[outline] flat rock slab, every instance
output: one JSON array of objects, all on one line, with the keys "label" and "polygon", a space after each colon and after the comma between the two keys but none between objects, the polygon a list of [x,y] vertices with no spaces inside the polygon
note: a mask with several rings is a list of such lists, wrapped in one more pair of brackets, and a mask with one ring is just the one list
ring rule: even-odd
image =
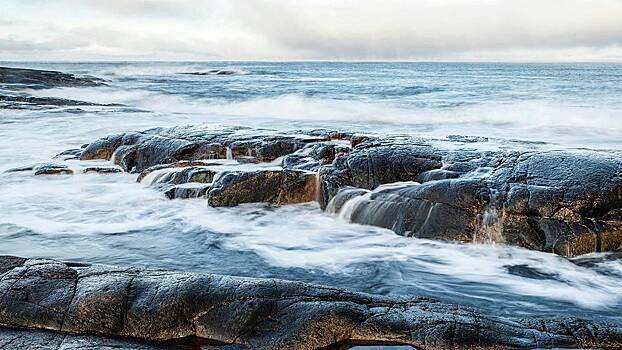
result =
[{"label": "flat rock slab", "polygon": [[409,345],[424,349],[495,349],[569,347],[622,347],[622,327],[616,324],[561,317],[555,320],[534,318],[510,320],[480,313],[474,309],[446,304],[424,298],[397,299],[302,283],[271,279],[258,279],[194,273],[171,272],[162,270],[82,264],[4,256],[0,256],[0,327],[31,330],[18,331],[19,337],[4,329],[0,330],[0,347],[10,348],[10,343],[23,344],[31,341],[36,345],[41,337],[55,341],[55,333],[34,331],[43,330],[70,334],[69,341],[81,336],[91,336],[86,341],[103,346],[113,338],[129,338],[139,342],[181,342],[190,340],[194,343],[240,349],[294,349],[347,348],[348,344],[369,345],[381,343]]}]

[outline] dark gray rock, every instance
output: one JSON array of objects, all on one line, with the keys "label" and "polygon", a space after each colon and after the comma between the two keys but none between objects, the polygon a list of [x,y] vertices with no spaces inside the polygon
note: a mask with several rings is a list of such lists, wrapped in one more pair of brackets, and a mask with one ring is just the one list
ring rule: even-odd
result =
[{"label": "dark gray rock", "polygon": [[[356,199],[356,205],[347,205],[349,218],[354,222],[385,227],[407,236],[466,241],[492,241],[571,256],[592,252],[622,250],[622,154],[602,151],[537,151],[535,143],[516,151],[465,149],[465,144],[488,141],[484,139],[452,136],[441,140],[428,140],[406,136],[362,136],[326,130],[293,131],[288,133],[244,128],[216,128],[200,126],[183,126],[172,128],[158,128],[109,136],[89,144],[80,154],[80,159],[111,159],[126,171],[143,172],[139,180],[151,171],[165,168],[198,166],[207,160],[228,158],[270,163],[278,168],[271,172],[249,170],[230,172],[210,186],[207,197],[211,206],[227,206],[253,202],[284,204],[317,199],[323,209],[333,200],[333,210],[337,210],[365,191],[374,191]],[[204,181],[190,180],[187,175],[193,170],[172,172],[164,183],[175,186],[192,182],[207,183],[213,181],[216,170]],[[357,196],[348,197],[341,188],[360,188]],[[308,171],[319,174],[313,191]],[[402,182],[418,182],[385,188],[379,186]],[[180,196],[203,194],[182,190]]]},{"label": "dark gray rock", "polygon": [[0,107],[8,109],[27,109],[31,107],[52,106],[64,107],[79,106],[93,106],[116,107],[122,107],[125,105],[117,104],[101,104],[76,100],[50,97],[39,97],[15,95],[0,95]]},{"label": "dark gray rock", "polygon": [[[98,345],[119,344],[141,348],[145,342],[182,341],[186,339],[231,349],[296,349],[347,348],[347,344],[404,344],[423,349],[493,349],[571,347],[622,347],[622,327],[617,324],[562,317],[556,320],[535,318],[523,319],[507,319],[481,313],[471,308],[445,304],[425,298],[398,299],[351,292],[346,290],[272,279],[258,279],[135,268],[63,263],[49,260],[34,260],[2,256],[0,260],[0,324],[4,327],[27,329],[19,331],[0,329],[0,342],[8,349],[12,344],[42,343],[37,337],[53,342],[61,339],[49,331],[72,334],[65,339],[70,342],[84,336],[87,343]],[[110,337],[129,337],[136,341],[117,340]]]},{"label": "dark gray rock", "polygon": [[103,80],[93,77],[81,77],[56,71],[39,70],[31,69],[16,68],[0,67],[0,84],[8,84],[21,86],[34,89],[41,88],[70,87],[88,87],[105,85]]},{"label": "dark gray rock", "polygon": [[622,251],[622,157],[614,153],[585,151],[498,152],[440,149],[436,146],[421,146],[416,139],[409,145],[400,140],[373,141],[361,143],[346,156],[320,169],[321,204],[325,207],[333,197],[342,202],[344,194],[338,194],[340,189],[348,185],[372,191],[382,185],[402,181],[417,181],[424,184],[412,184],[376,191],[357,203],[350,217],[354,222],[385,227],[407,236],[468,241],[493,241],[571,256],[597,251]]},{"label": "dark gray rock", "polygon": [[208,192],[211,187],[209,184],[193,183],[187,183],[189,184],[172,186],[164,192],[165,196],[169,199],[180,199],[201,198],[206,197]]},{"label": "dark gray rock", "polygon": [[179,126],[181,127],[151,129],[141,132],[130,132],[111,136],[97,140],[85,148],[81,156],[81,160],[98,159],[111,159],[114,153],[114,162],[122,167],[128,172],[134,170],[140,172],[154,165],[173,163],[184,160],[189,161],[212,159],[226,159],[228,152],[234,158],[241,156],[246,157],[253,157],[262,162],[272,161],[302,148],[307,144],[325,138],[301,135],[284,134],[269,130],[256,130],[244,128],[216,128],[196,126]]},{"label": "dark gray rock", "polygon": [[84,173],[91,173],[110,174],[120,173],[124,172],[120,168],[116,167],[96,166],[92,166],[84,168]]},{"label": "dark gray rock", "polygon": [[68,165],[60,164],[44,163],[46,164],[38,164],[32,168],[34,175],[73,175],[74,171],[67,166]]}]

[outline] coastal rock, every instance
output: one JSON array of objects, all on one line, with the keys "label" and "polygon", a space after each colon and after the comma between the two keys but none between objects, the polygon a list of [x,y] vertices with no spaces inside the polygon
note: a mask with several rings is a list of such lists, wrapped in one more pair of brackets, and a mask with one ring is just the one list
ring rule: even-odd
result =
[{"label": "coastal rock", "polygon": [[[614,154],[590,151],[488,152],[442,149],[417,145],[403,146],[397,142],[392,145],[365,143],[358,146],[347,156],[320,170],[321,203],[325,208],[332,199],[343,202],[346,194],[338,192],[347,185],[373,191],[350,204],[348,216],[353,222],[389,228],[402,235],[427,238],[467,241],[492,241],[570,256],[574,256],[596,251],[622,251],[622,222],[620,214],[622,206],[622,158]],[[399,184],[383,189],[383,184]],[[398,185],[405,180],[418,182]]]},{"label": "coastal rock", "polygon": [[17,68],[0,67],[0,84],[14,86],[23,87],[33,89],[45,89],[59,87],[86,87],[101,86],[106,84],[102,80],[94,77],[81,77],[56,71],[41,70]]},{"label": "coastal rock", "polygon": [[140,132],[131,132],[115,135],[100,139],[90,144],[83,152],[81,156],[81,160],[98,159],[112,159],[127,172],[133,171],[140,172],[154,165],[173,163],[184,160],[189,161],[209,159],[234,159],[239,156],[254,157],[260,162],[268,162],[291,153],[303,147],[307,144],[325,138],[303,135],[278,133],[270,130],[256,130],[245,128],[217,128],[193,126],[182,126],[170,128],[155,128]]},{"label": "coastal rock", "polygon": [[215,207],[234,206],[243,203],[269,203],[277,205],[310,202],[315,200],[316,176],[310,172],[291,170],[257,170],[255,171],[226,171],[218,176],[208,193],[208,205]]},{"label": "coastal rock", "polygon": [[165,196],[169,199],[180,199],[201,198],[205,197],[211,186],[210,184],[192,183],[187,183],[189,184],[172,186],[164,192]]},{"label": "coastal rock", "polygon": [[69,334],[66,341],[71,342],[83,337],[96,346],[111,344],[134,344],[137,349],[152,343],[154,348],[165,342],[193,341],[197,350],[202,343],[208,348],[249,349],[300,349],[347,348],[352,345],[403,344],[422,349],[493,349],[575,347],[622,347],[622,327],[618,324],[563,317],[555,320],[537,318],[507,319],[481,313],[471,308],[446,304],[425,298],[402,299],[351,292],[340,289],[272,279],[260,279],[146,269],[70,263],[2,256],[0,260],[0,325],[0,346],[10,348],[11,344],[23,344],[29,340],[43,339],[59,342],[54,333]]},{"label": "coastal rock", "polygon": [[124,172],[120,168],[116,167],[96,166],[90,166],[83,169],[84,174],[85,173],[91,173],[110,174],[120,173]]},{"label": "coastal rock", "polygon": [[66,165],[62,164],[57,164],[45,163],[43,164],[39,164],[33,167],[32,166],[32,170],[34,175],[73,175],[75,172]]},{"label": "coastal rock", "polygon": [[49,97],[18,96],[12,95],[0,95],[0,107],[10,109],[25,109],[33,107],[50,106],[68,107],[71,106],[94,106],[117,107],[122,107],[125,105],[119,104],[101,104],[77,100]]},{"label": "coastal rock", "polygon": [[[473,144],[490,142],[486,139],[452,136],[446,139],[430,140],[405,136],[362,136],[325,130],[298,130],[287,133],[261,129],[239,128],[217,128],[205,126],[182,126],[173,128],[158,128],[114,135],[91,142],[80,154],[80,159],[111,159],[125,171],[142,172],[138,180],[157,170],[160,181],[168,186],[159,187],[171,198],[203,196],[206,190],[209,206],[227,206],[255,202],[283,204],[317,200],[323,210],[328,207],[354,222],[388,228],[406,236],[472,242],[497,242],[570,256],[593,252],[622,250],[622,156],[616,152],[582,150],[568,151],[537,150],[535,143],[516,150],[488,150],[464,148]],[[190,179],[190,175],[211,159],[228,159],[233,164],[252,162],[240,171],[214,165],[203,180]],[[193,190],[171,187],[191,183],[212,183],[208,186],[188,185]],[[185,166],[188,170],[165,170]]]}]

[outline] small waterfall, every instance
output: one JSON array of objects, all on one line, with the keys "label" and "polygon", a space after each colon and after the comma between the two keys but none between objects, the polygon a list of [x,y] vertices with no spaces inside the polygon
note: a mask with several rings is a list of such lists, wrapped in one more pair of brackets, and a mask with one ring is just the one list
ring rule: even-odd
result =
[{"label": "small waterfall", "polygon": [[321,183],[322,180],[321,179],[320,173],[318,170],[315,175],[315,190],[314,197],[316,202],[321,204],[322,198],[323,197],[321,192],[322,188]]},{"label": "small waterfall", "polygon": [[118,154],[122,149],[123,147],[119,146],[121,147],[117,147],[113,152],[109,160],[112,164],[120,165],[114,161],[116,160]]},{"label": "small waterfall", "polygon": [[231,148],[227,146],[226,149],[226,158],[227,160],[231,160],[235,159],[233,157],[233,153]]},{"label": "small waterfall", "polygon": [[498,209],[499,204],[498,191],[494,189],[490,189],[489,202],[486,207],[480,221],[479,226],[474,234],[473,241],[481,243],[501,243],[505,240],[503,239],[504,209]]},{"label": "small waterfall", "polygon": [[340,218],[347,221],[351,221],[352,216],[356,208],[358,207],[359,203],[363,202],[370,196],[368,195],[360,195],[362,196],[357,196],[348,200],[348,201],[344,203],[338,215],[339,217]]},{"label": "small waterfall", "polygon": [[179,171],[181,169],[175,168],[165,168],[163,169],[155,170],[144,176],[140,182],[145,184],[149,186],[160,183],[166,182],[171,174]]}]

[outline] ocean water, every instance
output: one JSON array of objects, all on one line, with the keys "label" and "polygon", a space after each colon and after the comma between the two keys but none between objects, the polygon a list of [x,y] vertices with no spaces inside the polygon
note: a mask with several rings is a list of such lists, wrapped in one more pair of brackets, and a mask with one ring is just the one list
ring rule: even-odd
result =
[{"label": "ocean water", "polygon": [[[135,175],[82,174],[73,176],[36,177],[23,173],[2,173],[5,169],[48,160],[57,153],[111,133],[160,126],[206,123],[284,129],[321,127],[371,133],[398,133],[444,139],[449,135],[470,135],[490,138],[479,147],[562,149],[585,148],[622,152],[622,65],[604,64],[327,63],[32,63],[2,62],[0,66],[25,67],[92,75],[108,80],[109,87],[26,90],[23,94],[59,97],[104,103],[121,103],[128,107],[37,108],[18,110],[0,109],[0,254],[124,265],[155,266],[178,270],[298,280],[381,294],[426,295],[445,301],[471,305],[499,315],[578,316],[622,321],[622,262],[594,253],[590,264],[579,264],[556,255],[491,244],[460,244],[399,237],[389,230],[353,224],[321,211],[315,203],[285,206],[245,205],[233,208],[208,208],[204,200],[167,200],[162,193],[135,182]],[[12,91],[0,86],[0,94]]]}]

